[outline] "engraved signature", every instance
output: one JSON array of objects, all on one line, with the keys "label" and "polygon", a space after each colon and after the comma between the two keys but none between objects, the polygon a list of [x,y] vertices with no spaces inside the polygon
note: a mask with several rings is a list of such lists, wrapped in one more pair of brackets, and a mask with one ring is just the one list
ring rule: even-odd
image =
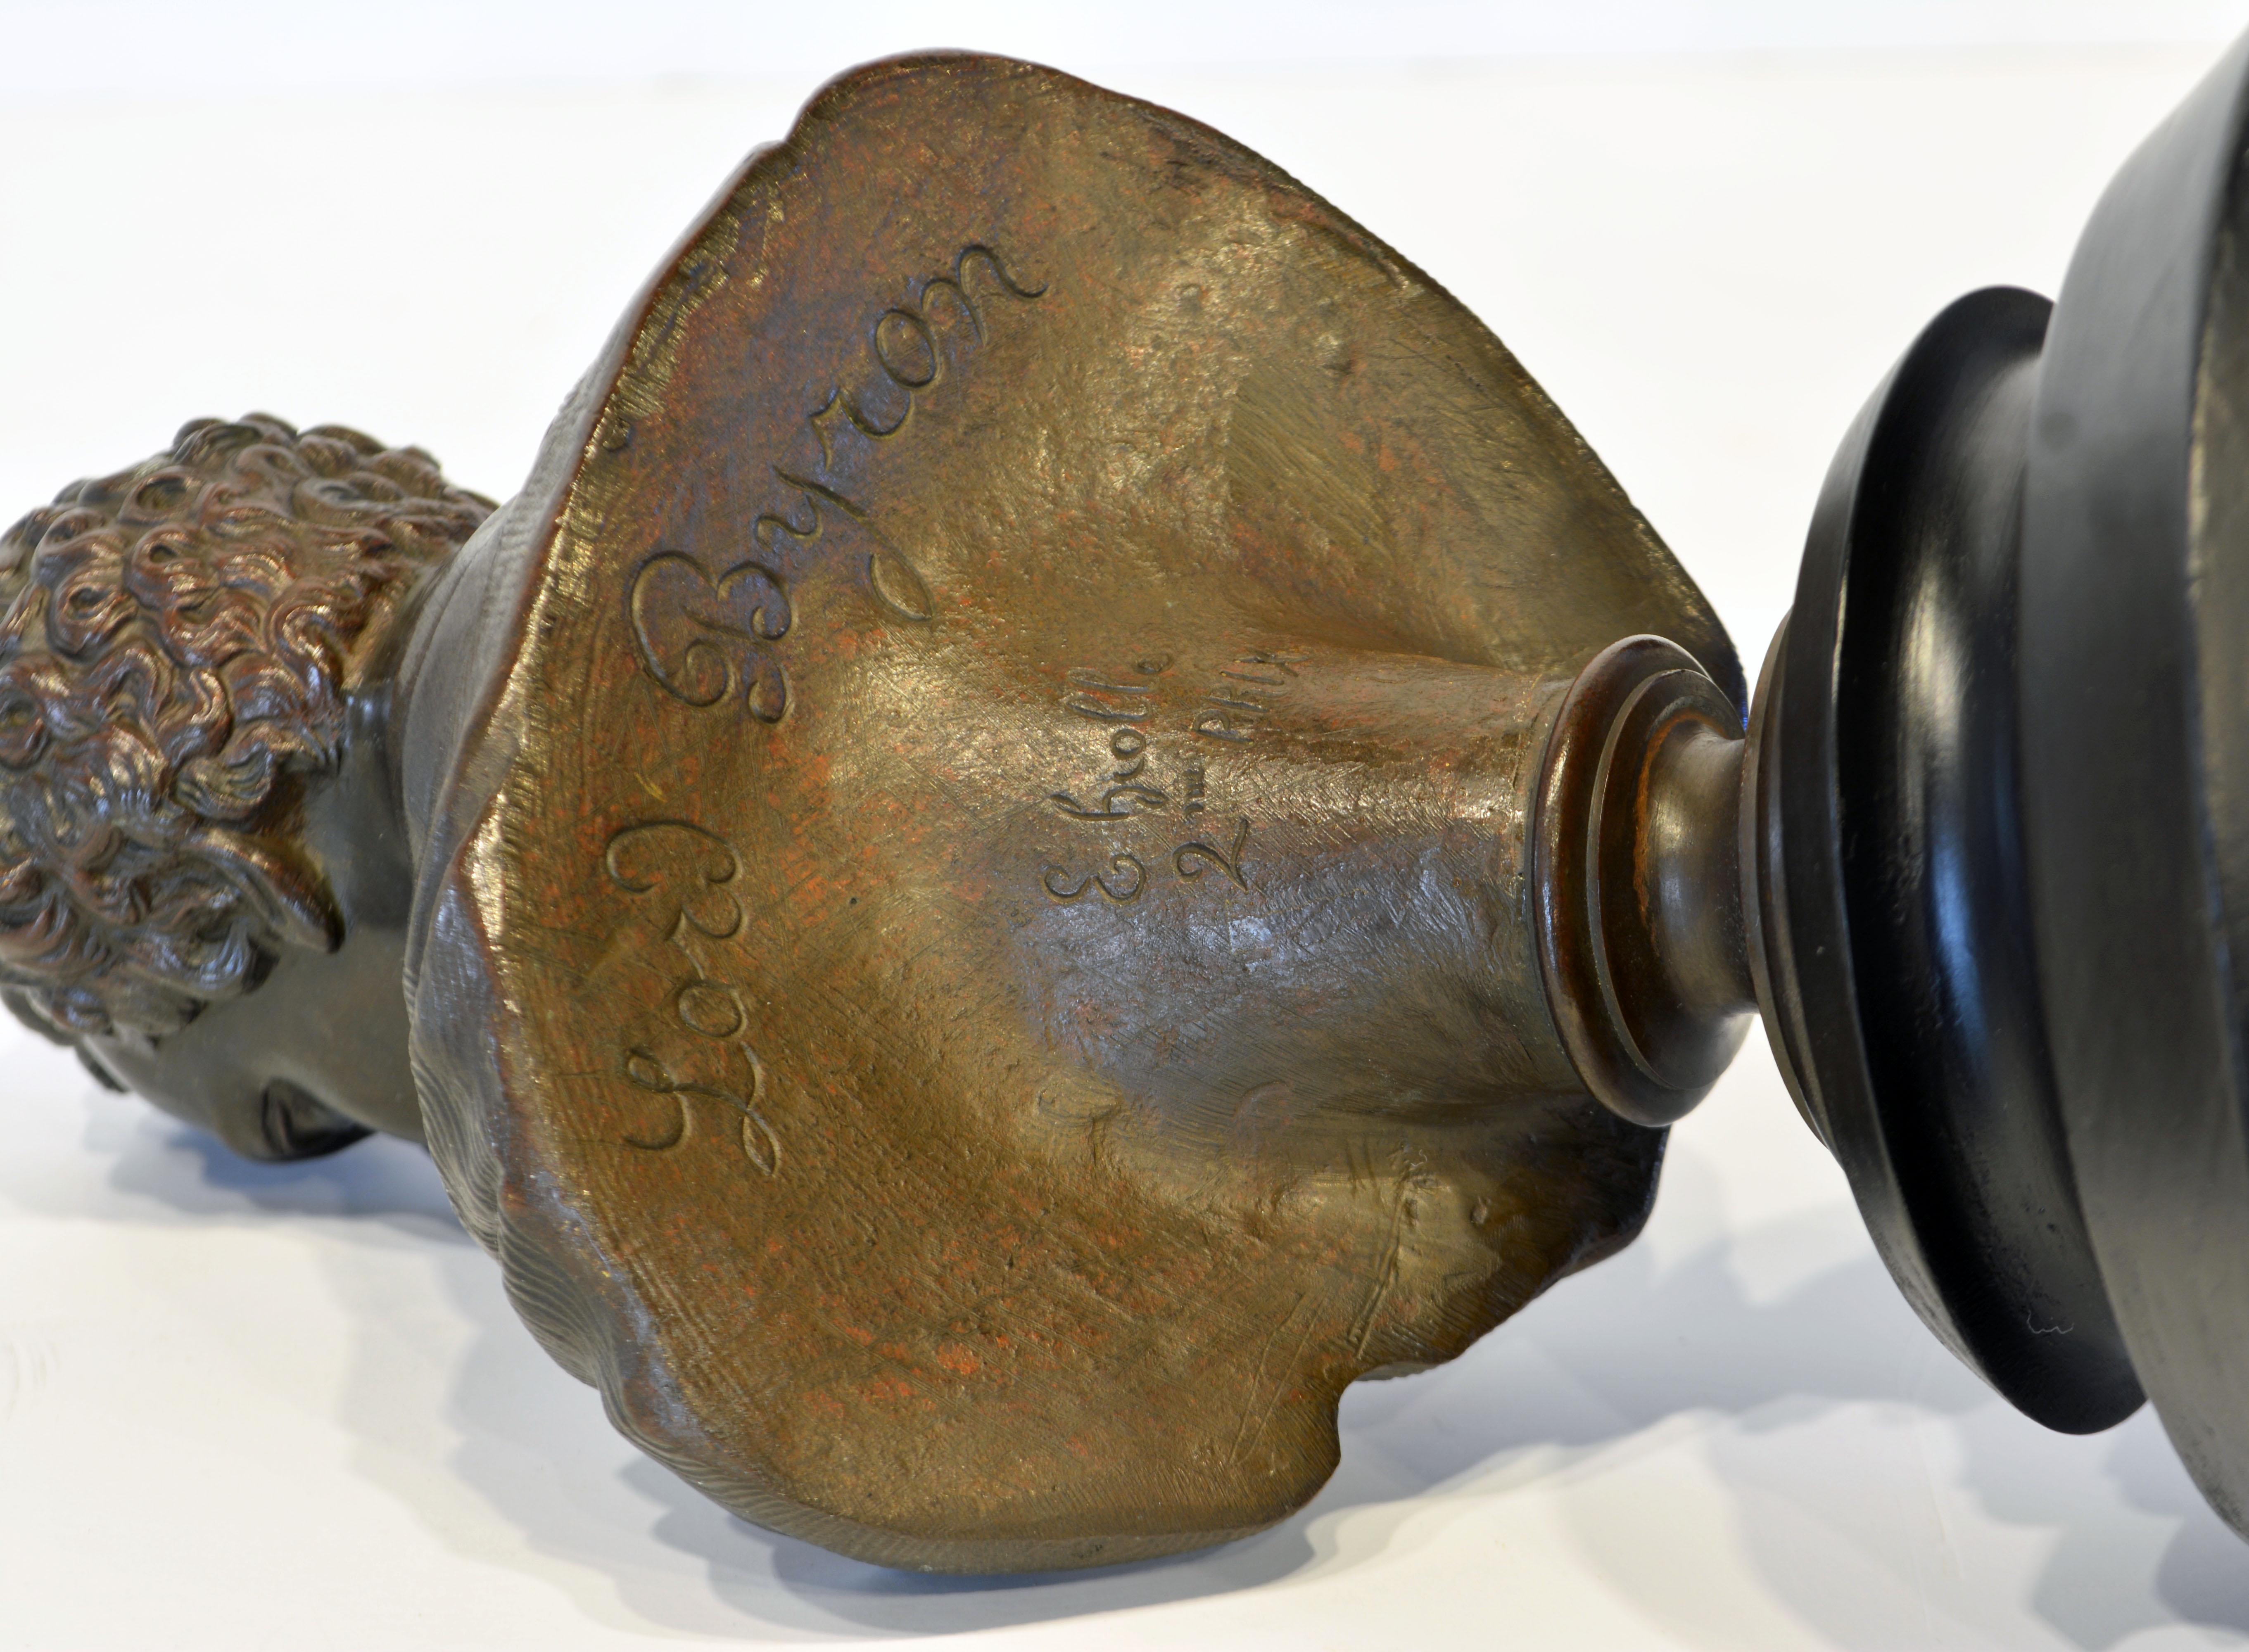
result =
[{"label": "engraved signature", "polygon": [[987,338],[987,311],[997,298],[1033,301],[1049,288],[1022,285],[994,248],[977,242],[961,248],[948,272],[921,279],[904,303],[884,309],[867,328],[856,371],[838,375],[826,398],[803,418],[816,458],[794,469],[768,465],[778,491],[749,526],[750,547],[714,574],[701,552],[660,546],[645,555],[628,582],[626,599],[631,633],[641,665],[654,682],[684,704],[702,710],[737,699],[759,722],[779,723],[790,704],[789,678],[776,649],[794,623],[787,575],[827,533],[830,511],[851,527],[863,550],[860,572],[879,609],[904,622],[927,622],[936,609],[927,582],[911,561],[877,532],[866,512],[819,477],[834,472],[839,438],[884,443],[904,432],[920,399]]},{"label": "engraved signature", "polygon": [[[1253,831],[1248,816],[1236,815],[1230,836],[1202,829],[1209,809],[1210,770],[1203,750],[1190,750],[1176,767],[1176,780],[1166,781],[1150,766],[1163,734],[1162,698],[1173,657],[1159,655],[1139,659],[1126,671],[1079,666],[1066,672],[1062,709],[1095,725],[1103,736],[1108,770],[1090,788],[1054,790],[1046,800],[1062,817],[1078,823],[1121,823],[1167,815],[1175,804],[1193,836],[1173,844],[1166,857],[1173,871],[1181,881],[1195,882],[1212,871],[1246,892],[1251,888],[1243,861]],[[1251,740],[1269,712],[1271,697],[1287,691],[1305,656],[1258,649],[1236,656],[1194,699],[1185,721],[1187,736],[1237,747]],[[1111,845],[1106,871],[1082,871],[1052,860],[1039,868],[1040,885],[1056,902],[1073,902],[1095,891],[1120,905],[1136,899],[1148,884],[1147,863]]]},{"label": "engraved signature", "polygon": [[[1066,817],[1081,820],[1127,819],[1143,809],[1160,809],[1168,802],[1166,793],[1144,781],[1149,742],[1147,734],[1134,726],[1150,718],[1154,708],[1145,701],[1104,702],[1099,695],[1152,696],[1155,683],[1113,682],[1080,667],[1066,674],[1072,691],[1062,701],[1066,711],[1100,724],[1117,725],[1107,741],[1115,767],[1096,807],[1089,807],[1067,792],[1056,792],[1049,798]],[[1141,661],[1135,670],[1153,678],[1169,668],[1170,659]]]},{"label": "engraved signature", "polygon": [[657,683],[690,706],[709,707],[740,692],[746,709],[762,722],[777,722],[785,711],[788,691],[781,666],[761,644],[785,636],[793,617],[777,573],[753,562],[741,562],[714,581],[694,559],[678,552],[659,551],[643,562],[629,587],[629,607],[643,666]]}]

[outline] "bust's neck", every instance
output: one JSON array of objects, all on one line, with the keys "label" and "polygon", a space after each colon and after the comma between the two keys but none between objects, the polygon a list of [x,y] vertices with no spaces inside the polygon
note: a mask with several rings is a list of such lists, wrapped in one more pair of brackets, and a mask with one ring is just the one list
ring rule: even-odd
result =
[{"label": "bust's neck", "polygon": [[450,818],[460,800],[477,792],[457,770],[489,707],[487,698],[506,651],[519,638],[516,619],[526,598],[528,528],[543,518],[532,497],[540,479],[536,474],[524,490],[496,508],[457,554],[420,582],[392,627],[391,656],[380,663],[385,720],[382,740],[396,815],[415,877],[429,871],[433,858],[448,857],[468,823]]}]

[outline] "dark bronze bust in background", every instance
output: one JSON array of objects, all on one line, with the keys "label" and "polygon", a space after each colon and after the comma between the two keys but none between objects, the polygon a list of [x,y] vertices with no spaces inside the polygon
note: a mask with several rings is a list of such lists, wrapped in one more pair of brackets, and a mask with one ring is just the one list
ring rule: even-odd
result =
[{"label": "dark bronze bust in background", "polygon": [[[1343,1387],[1450,1359],[1547,1285],[1630,1242],[1650,1206],[1667,1125],[1702,1097],[1762,1009],[1807,1117],[1840,1153],[1915,1306],[2009,1397],[2059,1426],[2097,1427],[2136,1405],[2150,1363],[2086,1257],[2111,1236],[2074,1181],[2035,969],[1990,963],[2026,933],[2012,721],[1976,723],[1964,747],[1866,733],[1970,698],[1908,637],[1889,674],[1833,668],[1879,652],[1841,615],[1949,616],[2011,670],[2023,522],[1957,500],[2019,496],[2041,300],[1978,294],[1933,327],[1847,445],[1757,707],[1709,607],[1558,412],[1485,328],[1411,265],[1263,161],[1191,120],[1024,64],[943,56],[874,65],[836,82],[732,182],[629,312],[505,506],[452,487],[423,453],[262,416],[187,426],[170,454],[66,492],[0,542],[0,972],[10,1006],[115,1079],[260,1158],[333,1151],[372,1128],[424,1140],[527,1324],[636,1442],[747,1518],[879,1562],[969,1572],[1106,1563],[1216,1543],[1286,1516],[1330,1475]],[[1974,990],[2011,1034],[1946,1044],[1898,1002]],[[1936,908],[1969,912],[1981,962],[1911,953]],[[2058,1359],[2023,1341],[2060,1291],[2086,1332]],[[2191,1463],[2218,1497],[2232,1463],[2222,1445]],[[1974,1099],[2029,1097],[1993,1136]]]}]

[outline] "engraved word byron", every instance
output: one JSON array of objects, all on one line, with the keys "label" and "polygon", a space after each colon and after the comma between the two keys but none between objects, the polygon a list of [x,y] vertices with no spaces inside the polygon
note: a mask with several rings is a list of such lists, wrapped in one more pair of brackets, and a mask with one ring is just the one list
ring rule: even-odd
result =
[{"label": "engraved word byron", "polygon": [[750,548],[714,573],[699,554],[660,546],[641,561],[628,585],[627,602],[632,635],[643,668],[656,683],[690,707],[709,708],[735,700],[761,723],[777,724],[787,712],[791,688],[776,647],[794,623],[787,584],[804,562],[825,553],[832,514],[862,550],[861,573],[880,608],[898,619],[923,623],[935,612],[928,584],[914,563],[881,534],[867,513],[833,485],[839,441],[889,442],[904,431],[919,401],[987,339],[987,309],[996,299],[1035,300],[1048,287],[1023,286],[995,249],[980,243],[963,247],[946,272],[920,280],[904,302],[883,310],[865,330],[859,363],[837,377],[826,398],[803,417],[801,433],[809,437],[805,458],[793,468],[768,464],[777,492],[749,526]]}]

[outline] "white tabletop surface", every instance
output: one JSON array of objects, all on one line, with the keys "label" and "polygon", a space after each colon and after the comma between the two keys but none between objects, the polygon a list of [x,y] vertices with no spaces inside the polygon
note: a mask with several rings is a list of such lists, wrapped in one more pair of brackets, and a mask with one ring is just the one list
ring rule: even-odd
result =
[{"label": "white tabletop surface", "polygon": [[[1794,1115],[1760,1043],[1675,1137],[1646,1237],[1531,1306],[1448,1369],[1346,1395],[1342,1469],[1309,1509],[1264,1536],[1203,1556],[1053,1580],[925,1580],[853,1564],[735,1521],[625,1445],[517,1322],[419,1151],[382,1140],[302,1167],[258,1167],[84,1078],[66,1056],[0,1029],[0,1648],[581,1648],[942,1636],[1019,1648],[2184,1648],[2249,1642],[2249,1552],[2204,1508],[2148,1414],[2090,1439],[2052,1435],[2010,1412],[1921,1328],[1874,1257],[1839,1172]],[[1787,602],[1805,521],[1833,444],[1917,326],[1959,292],[1998,281],[2053,290],[2080,222],[2110,170],[2217,54],[2195,45],[2087,47],[1136,69],[1104,79],[1210,121],[1269,155],[1419,262],[1494,326],[1575,420],[1714,599],[1752,667]],[[105,91],[81,63],[42,94],[19,63],[0,76],[0,498],[27,507],[65,480],[155,451],[185,416],[261,408],[428,445],[459,480],[501,494],[524,472],[547,418],[642,278],[740,151],[780,133],[817,77],[767,75],[739,52],[691,79],[508,86],[232,86],[217,98],[148,79]],[[944,9],[921,8],[899,47],[941,38]]]}]

